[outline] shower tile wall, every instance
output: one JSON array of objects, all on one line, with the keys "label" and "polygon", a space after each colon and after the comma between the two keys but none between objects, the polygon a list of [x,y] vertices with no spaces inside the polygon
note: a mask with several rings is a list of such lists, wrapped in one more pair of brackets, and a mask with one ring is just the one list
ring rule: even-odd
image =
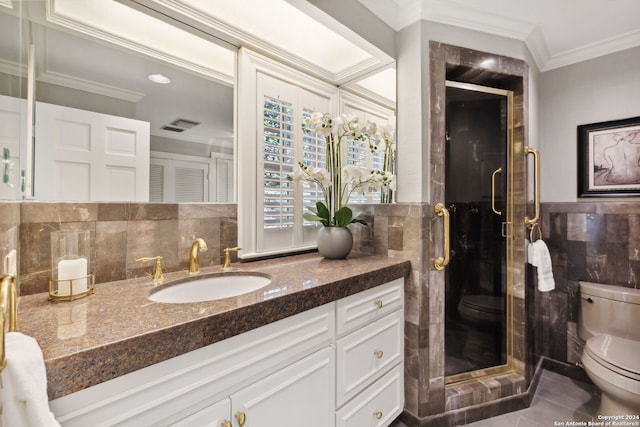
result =
[{"label": "shower tile wall", "polygon": [[583,344],[577,336],[577,321],[579,305],[579,280],[640,289],[640,203],[608,202],[604,203],[546,203],[541,206],[543,237],[550,251],[556,288],[549,293],[533,292],[534,308],[531,313],[534,324],[532,346],[535,358],[543,356],[561,364],[573,365],[579,361]]}]

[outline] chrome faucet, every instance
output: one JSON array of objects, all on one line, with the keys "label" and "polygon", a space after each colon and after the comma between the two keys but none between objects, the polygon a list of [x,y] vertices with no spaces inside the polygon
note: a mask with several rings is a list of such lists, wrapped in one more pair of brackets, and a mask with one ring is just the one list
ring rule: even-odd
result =
[{"label": "chrome faucet", "polygon": [[189,263],[189,274],[195,274],[199,272],[199,251],[207,251],[207,245],[205,241],[201,238],[197,238],[193,235],[193,241],[190,252]]}]

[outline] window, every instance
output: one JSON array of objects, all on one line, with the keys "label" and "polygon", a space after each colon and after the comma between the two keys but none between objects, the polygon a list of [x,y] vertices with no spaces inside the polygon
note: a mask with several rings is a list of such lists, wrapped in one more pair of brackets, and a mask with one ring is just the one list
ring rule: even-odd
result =
[{"label": "window", "polygon": [[[341,92],[341,111],[358,117],[362,121],[366,121],[375,122],[379,129],[388,124],[395,125],[395,114],[393,110],[378,105],[350,93]],[[348,141],[347,158],[342,164],[352,165],[369,168],[382,169],[383,165],[383,153],[377,152],[371,153],[368,141]],[[352,203],[376,203],[380,201],[380,193],[377,191],[368,191],[358,194],[352,194],[350,201]]]},{"label": "window", "polygon": [[284,101],[265,95],[263,103],[263,167],[262,171],[263,201],[264,206],[263,215],[263,223],[265,228],[290,228],[294,226],[294,198],[295,194],[293,182],[288,181],[287,176],[293,172],[295,162],[294,153],[294,131],[293,127],[295,110],[292,103]]},{"label": "window", "polygon": [[258,126],[258,150],[263,158],[258,161],[257,187],[261,193],[256,214],[259,219],[257,223],[257,251],[264,252],[314,247],[318,224],[305,222],[302,217],[305,205],[314,204],[322,195],[318,188],[306,183],[290,181],[288,177],[295,172],[299,161],[316,166],[324,166],[324,139],[308,132],[303,132],[301,124],[305,117],[316,111],[329,111],[330,102],[328,98],[321,96],[295,84],[259,72],[257,78],[258,98],[262,100],[259,116],[261,120]]},{"label": "window", "polygon": [[[302,216],[306,206],[314,204],[324,196],[317,186],[304,181],[294,182],[287,179],[301,161],[310,166],[323,167],[326,160],[324,137],[302,130],[302,121],[316,111],[337,114],[339,89],[243,48],[238,54],[238,116],[244,118],[237,131],[238,153],[238,240],[242,250],[239,257],[246,259],[315,248],[319,223],[305,221]],[[385,108],[371,109],[368,100],[359,104],[350,100],[358,98],[350,94],[344,98],[350,101],[349,105],[343,101],[344,111],[375,122],[382,126],[393,116],[393,112]],[[368,142],[356,142],[350,146],[343,163],[371,167],[382,160],[372,160]],[[366,194],[360,198],[359,202],[377,202],[380,197]]]}]

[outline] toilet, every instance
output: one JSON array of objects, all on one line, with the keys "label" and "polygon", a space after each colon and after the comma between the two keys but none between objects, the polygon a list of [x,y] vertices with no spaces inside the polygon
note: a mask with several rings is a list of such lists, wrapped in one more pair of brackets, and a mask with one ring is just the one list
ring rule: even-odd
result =
[{"label": "toilet", "polygon": [[463,295],[460,299],[458,310],[460,316],[463,320],[472,325],[481,326],[489,329],[501,324],[504,311],[504,298],[486,295]]},{"label": "toilet", "polygon": [[468,334],[464,349],[465,355],[467,358],[488,366],[497,363],[496,358],[500,357],[499,349],[501,341],[501,336],[495,334],[496,329],[501,331],[504,312],[504,298],[487,295],[465,295],[460,298],[458,306],[458,312],[462,320],[468,327]]},{"label": "toilet", "polygon": [[578,335],[585,343],[581,359],[582,364],[589,377],[602,393],[599,415],[640,415],[640,289],[635,289],[585,282],[580,282],[580,308],[578,322]]}]

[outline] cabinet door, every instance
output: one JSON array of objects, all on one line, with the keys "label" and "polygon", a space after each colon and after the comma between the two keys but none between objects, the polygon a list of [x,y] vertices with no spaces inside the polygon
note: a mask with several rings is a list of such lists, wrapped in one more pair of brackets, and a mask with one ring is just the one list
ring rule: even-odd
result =
[{"label": "cabinet door", "polygon": [[334,365],[334,352],[332,348],[326,348],[315,353],[247,387],[231,396],[234,426],[255,427],[333,427],[335,422],[333,409],[335,398]]},{"label": "cabinet door", "polygon": [[402,411],[404,406],[404,387],[403,364],[399,364],[336,412],[336,427],[388,427]]},{"label": "cabinet door", "polygon": [[229,427],[232,425],[230,416],[231,412],[231,401],[227,398],[201,410],[175,423],[171,424],[172,427],[191,427],[195,426],[208,427]]},{"label": "cabinet door", "polygon": [[404,327],[403,311],[397,311],[390,315],[350,334],[337,341],[337,357],[337,405],[340,406],[352,398],[393,366],[402,361],[403,353]]}]

